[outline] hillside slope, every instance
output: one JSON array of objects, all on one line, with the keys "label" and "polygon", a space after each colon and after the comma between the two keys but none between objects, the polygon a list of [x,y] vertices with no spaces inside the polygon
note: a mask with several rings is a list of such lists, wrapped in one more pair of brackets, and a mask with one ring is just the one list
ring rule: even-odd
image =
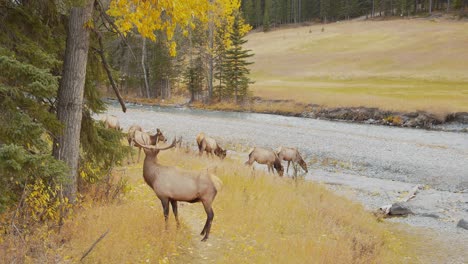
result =
[{"label": "hillside slope", "polygon": [[290,99],[300,102],[312,103],[330,106],[369,106],[392,110],[427,110],[433,112],[445,112],[468,111],[468,51],[466,44],[468,40],[468,22],[458,21],[418,19],[384,21],[356,21],[280,29],[267,33],[255,32],[248,35],[246,47],[254,52],[251,76],[255,82],[251,87],[255,95],[267,99]]}]

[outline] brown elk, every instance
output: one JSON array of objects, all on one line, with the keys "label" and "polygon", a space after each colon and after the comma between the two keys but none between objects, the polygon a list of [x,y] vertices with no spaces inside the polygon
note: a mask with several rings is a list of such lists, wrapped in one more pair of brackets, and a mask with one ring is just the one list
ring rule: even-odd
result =
[{"label": "brown elk", "polygon": [[[133,132],[133,136],[132,140],[136,145],[139,149],[138,154],[138,158],[137,162],[141,161],[140,160],[141,148],[139,145],[155,145],[159,142],[166,142],[167,140],[164,136],[160,129],[157,129],[157,133],[153,135],[149,135],[148,133],[140,131],[141,130],[136,130]],[[132,157],[132,163],[133,161],[133,155]]]},{"label": "brown elk", "polygon": [[199,150],[199,155],[201,156],[206,151],[207,155],[211,154],[211,156],[215,155],[223,159],[227,156],[226,155],[227,151],[224,149],[222,149],[216,141],[216,140],[212,138],[207,136],[202,132],[198,134],[196,139]]},{"label": "brown elk", "polygon": [[145,181],[154,191],[156,195],[161,201],[166,224],[167,224],[169,213],[169,202],[172,206],[172,208],[178,227],[179,225],[177,201],[182,201],[191,203],[202,202],[207,215],[207,219],[203,229],[200,235],[204,236],[202,242],[208,239],[214,215],[212,204],[217,193],[222,186],[222,182],[216,175],[205,172],[195,172],[179,169],[174,167],[162,166],[157,162],[157,156],[160,151],[170,149],[176,145],[175,137],[171,145],[163,147],[148,145],[143,145],[135,141],[136,145],[144,149],[145,157],[143,168],[143,176]]},{"label": "brown elk", "polygon": [[196,140],[199,150],[201,149],[201,145],[203,138],[204,140],[205,134],[202,132],[201,132],[197,135]]},{"label": "brown elk", "polygon": [[283,177],[284,169],[279,158],[275,152],[271,149],[268,148],[254,147],[250,153],[249,154],[249,160],[244,163],[247,165],[252,165],[255,161],[260,164],[266,164],[268,167],[268,171],[274,172],[273,168],[277,170],[278,175]]},{"label": "brown elk", "polygon": [[105,128],[112,128],[110,129],[120,130],[120,125],[119,121],[117,117],[113,115],[105,115],[101,120],[104,124]]},{"label": "brown elk", "polygon": [[307,165],[300,154],[297,148],[285,147],[281,146],[276,152],[278,156],[281,161],[284,160],[288,162],[287,168],[287,172],[288,172],[291,161],[293,164],[294,169],[295,169],[294,164],[298,163],[306,173],[308,172]]}]

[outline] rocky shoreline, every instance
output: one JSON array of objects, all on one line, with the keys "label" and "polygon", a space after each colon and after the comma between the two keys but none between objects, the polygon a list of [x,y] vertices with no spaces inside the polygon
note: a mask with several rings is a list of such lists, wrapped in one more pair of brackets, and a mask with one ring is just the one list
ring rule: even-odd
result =
[{"label": "rocky shoreline", "polygon": [[267,111],[262,111],[261,113],[277,114],[282,115],[338,121],[346,121],[369,124],[426,129],[461,132],[468,132],[468,112],[461,112],[451,113],[443,117],[424,111],[409,112],[408,113],[384,110],[373,107],[326,107],[315,104],[304,105],[290,100],[266,100],[259,97],[254,97],[251,103],[256,104],[260,103],[273,105],[279,103],[289,103],[298,105],[303,107],[305,111],[299,113],[279,111],[272,110],[271,112]]},{"label": "rocky shoreline", "polygon": [[[325,108],[318,106],[312,106],[312,111],[302,113],[300,117],[306,117],[310,118],[334,120],[342,120],[370,124],[374,124],[392,126],[429,129],[444,130],[453,130],[461,132],[468,132],[468,112],[462,112],[452,113],[443,118],[441,118],[433,114],[427,112],[421,111],[406,113],[396,112],[381,110],[377,108],[357,107]],[[443,129],[445,125],[459,125],[458,129]]]}]

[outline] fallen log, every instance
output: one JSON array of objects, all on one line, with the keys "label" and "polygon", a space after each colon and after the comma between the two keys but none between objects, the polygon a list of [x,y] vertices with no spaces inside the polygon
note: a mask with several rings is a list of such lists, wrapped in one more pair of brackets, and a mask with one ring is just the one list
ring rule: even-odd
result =
[{"label": "fallen log", "polygon": [[417,186],[413,187],[406,197],[404,198],[402,202],[398,202],[380,207],[380,211],[385,215],[398,216],[402,216],[406,215],[413,214],[409,206],[406,205],[407,202],[415,197],[417,193],[421,187],[420,185],[415,185]]}]

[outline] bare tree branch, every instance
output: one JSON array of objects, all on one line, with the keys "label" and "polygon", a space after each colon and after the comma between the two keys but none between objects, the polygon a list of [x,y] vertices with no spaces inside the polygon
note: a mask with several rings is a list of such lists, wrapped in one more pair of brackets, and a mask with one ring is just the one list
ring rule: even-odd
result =
[{"label": "bare tree branch", "polygon": [[112,20],[106,13],[100,0],[97,0],[96,3],[97,7],[99,10],[102,18],[109,23],[109,24],[114,30],[120,36],[122,40],[127,46],[135,61],[136,60],[137,60],[136,56],[133,51],[131,47],[128,43],[125,36],[123,35],[115,24]]},{"label": "bare tree branch", "polygon": [[125,105],[125,103],[119,92],[111,73],[110,68],[105,57],[103,44],[102,40],[102,36],[100,32],[96,30],[94,30],[98,38],[98,40],[100,48],[98,49],[92,48],[100,55],[101,59],[101,62],[106,72],[111,85],[116,95],[121,106],[123,112],[125,113],[127,109]]},{"label": "bare tree branch", "polygon": [[108,234],[109,230],[109,229],[99,237],[91,246],[83,255],[80,260],[81,261],[92,251],[97,244],[98,243]]}]

